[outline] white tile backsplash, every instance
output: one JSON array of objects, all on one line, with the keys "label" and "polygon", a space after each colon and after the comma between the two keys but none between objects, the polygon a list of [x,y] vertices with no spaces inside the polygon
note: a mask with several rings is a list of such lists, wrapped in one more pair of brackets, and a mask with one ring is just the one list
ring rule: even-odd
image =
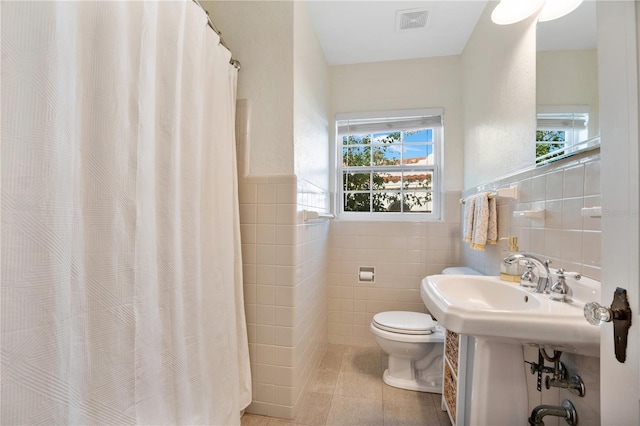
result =
[{"label": "white tile backsplash", "polygon": [[591,232],[585,231],[583,234],[582,245],[583,243],[583,259],[582,263],[586,265],[598,267],[601,265],[601,232]]},{"label": "white tile backsplash", "polygon": [[546,189],[545,198],[548,200],[552,200],[561,199],[563,195],[563,184],[564,174],[562,170],[554,171],[546,175]]},{"label": "white tile backsplash", "polygon": [[545,253],[546,235],[546,230],[543,228],[532,228],[530,231],[530,243],[529,248],[531,252],[538,253]]},{"label": "white tile backsplash", "polygon": [[583,227],[583,223],[581,211],[584,203],[583,196],[578,198],[566,198],[562,200],[562,223],[561,228],[564,230],[571,230],[582,231]]},{"label": "white tile backsplash", "polygon": [[519,202],[526,202],[535,201],[533,192],[533,188],[532,179],[526,179],[517,183]]},{"label": "white tile backsplash", "polygon": [[[564,261],[579,264],[583,263],[583,241],[582,243],[583,233],[581,230],[561,230],[562,240],[562,249],[560,257]],[[565,265],[562,265],[567,269]]]},{"label": "white tile backsplash", "polygon": [[531,182],[531,197],[530,201],[540,201],[546,199],[546,175],[543,175],[532,177]]},{"label": "white tile backsplash", "polygon": [[562,229],[563,202],[562,198],[550,201],[546,201],[545,206],[545,228],[550,229]]},{"label": "white tile backsplash", "polygon": [[[584,261],[584,245],[582,236],[584,232],[600,232],[600,219],[581,216],[581,208],[600,205],[600,194],[591,190],[587,193],[584,189],[588,181],[591,188],[598,187],[600,155],[588,153],[573,157],[567,161],[561,161],[488,184],[482,187],[489,189],[509,186],[514,183],[524,187],[528,187],[527,180],[531,185],[531,202],[525,202],[522,198],[517,201],[503,199],[499,201],[501,219],[499,232],[500,236],[515,235],[519,237],[519,250],[528,252],[552,259],[555,267],[564,267],[565,263],[573,267],[577,264],[577,271],[586,275],[597,270],[601,265],[592,263],[598,257],[589,252],[590,264]],[[493,275],[498,274],[500,261],[507,244],[503,242],[494,248],[488,247],[484,253],[469,249],[467,244],[463,244],[462,254],[463,262],[468,266],[475,267],[485,273]],[[545,219],[541,220],[511,217],[514,210],[522,210],[528,208],[534,209],[545,208]],[[589,271],[583,270],[585,265],[589,265]],[[468,195],[474,191],[465,191],[464,196]],[[594,236],[588,236],[592,241]],[[544,196],[542,191],[545,187]]]},{"label": "white tile backsplash", "polygon": [[580,165],[573,167],[568,168],[564,170],[563,192],[562,196],[563,198],[578,197],[582,197],[584,194],[583,190],[584,186],[584,165],[580,164]]},{"label": "white tile backsplash", "polygon": [[601,194],[600,177],[600,161],[585,164],[584,194],[585,196],[592,195],[597,195]]}]

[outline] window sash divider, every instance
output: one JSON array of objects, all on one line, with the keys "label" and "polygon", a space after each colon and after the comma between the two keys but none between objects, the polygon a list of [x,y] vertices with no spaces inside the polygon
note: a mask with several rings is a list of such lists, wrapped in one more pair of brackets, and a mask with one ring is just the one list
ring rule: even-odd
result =
[{"label": "window sash divider", "polygon": [[412,165],[384,166],[344,166],[340,169],[344,172],[355,173],[363,174],[372,172],[375,173],[384,173],[388,172],[392,173],[405,172],[435,172],[437,165],[428,165],[416,167],[416,165]]}]

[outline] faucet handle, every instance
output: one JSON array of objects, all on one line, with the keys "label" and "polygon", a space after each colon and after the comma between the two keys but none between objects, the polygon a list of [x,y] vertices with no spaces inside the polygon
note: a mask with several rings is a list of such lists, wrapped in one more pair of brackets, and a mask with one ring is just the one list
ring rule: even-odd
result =
[{"label": "faucet handle", "polygon": [[565,302],[571,302],[570,291],[570,287],[567,285],[565,277],[565,272],[563,268],[559,268],[557,272],[557,281],[551,286],[550,293],[550,300]]},{"label": "faucet handle", "polygon": [[560,278],[564,279],[566,277],[572,278],[577,281],[581,279],[582,278],[580,274],[578,273],[566,273],[564,269],[563,268],[559,268],[556,272],[556,274],[560,280]]},{"label": "faucet handle", "polygon": [[525,263],[526,271],[522,274],[520,282],[520,287],[535,287],[538,277],[533,271],[534,264],[529,259]]}]

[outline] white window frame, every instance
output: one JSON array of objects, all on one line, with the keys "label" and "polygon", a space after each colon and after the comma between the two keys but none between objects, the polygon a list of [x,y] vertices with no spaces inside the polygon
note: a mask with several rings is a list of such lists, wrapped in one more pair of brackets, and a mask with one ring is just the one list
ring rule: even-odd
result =
[{"label": "white window frame", "polygon": [[[538,106],[537,111],[537,123],[536,130],[565,131],[566,138],[564,142],[564,148],[560,149],[541,157],[537,157],[535,161],[538,166],[563,158],[581,149],[582,143],[588,140],[588,122],[591,108],[587,105],[563,105],[561,106]],[[540,141],[536,141],[536,146],[538,145]]]},{"label": "white window frame", "polygon": [[[420,109],[347,113],[340,113],[335,115],[335,176],[336,188],[334,202],[338,220],[377,221],[404,221],[415,222],[438,221],[441,217],[442,199],[443,195],[441,182],[443,158],[444,122],[444,111],[441,107]],[[417,167],[422,171],[432,172],[432,183],[431,187],[432,201],[432,211],[423,213],[419,212],[354,212],[344,211],[343,178],[344,167],[342,158],[343,150],[342,136],[338,128],[340,123],[349,120],[376,119],[394,119],[405,117],[440,117],[440,125],[424,126],[433,130],[433,152],[434,164]],[[386,166],[370,166],[362,169],[363,172],[372,171],[384,171],[390,168]],[[400,172],[401,166],[396,166]]]}]

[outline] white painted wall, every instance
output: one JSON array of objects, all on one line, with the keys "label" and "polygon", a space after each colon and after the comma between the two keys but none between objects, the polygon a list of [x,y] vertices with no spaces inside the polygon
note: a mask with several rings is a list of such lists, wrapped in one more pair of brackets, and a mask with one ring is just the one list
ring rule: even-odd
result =
[{"label": "white painted wall", "polygon": [[586,105],[590,106],[589,125],[589,138],[599,134],[599,115],[597,57],[597,49],[587,49],[589,50],[537,51],[536,76],[536,97],[537,105],[553,106],[564,105]]},{"label": "white painted wall", "polygon": [[535,40],[535,16],[516,24],[501,26],[492,23],[489,15],[498,2],[489,2],[462,54],[462,81],[464,93],[464,188],[470,188],[533,166],[535,151],[535,89]]},{"label": "white painted wall", "polygon": [[461,60],[459,55],[445,57],[429,58],[347,65],[331,67],[331,98],[332,115],[336,113],[440,107],[444,108],[444,191],[462,190],[462,158],[463,142],[462,95],[460,73]]},{"label": "white painted wall", "polygon": [[216,25],[223,34],[223,38],[237,60],[241,62],[242,66],[238,79],[238,99],[248,98],[251,110],[249,150],[249,168],[246,172],[251,175],[289,174],[294,172],[294,133],[293,118],[294,112],[293,51],[294,2],[278,1],[201,1],[202,5],[209,11]]},{"label": "white painted wall", "polygon": [[309,16],[306,1],[294,2],[293,76],[294,92],[293,104],[294,124],[293,134],[294,138],[295,160],[294,168],[296,175],[305,179],[324,189],[329,189],[329,97],[330,93],[329,82],[329,69]]}]

